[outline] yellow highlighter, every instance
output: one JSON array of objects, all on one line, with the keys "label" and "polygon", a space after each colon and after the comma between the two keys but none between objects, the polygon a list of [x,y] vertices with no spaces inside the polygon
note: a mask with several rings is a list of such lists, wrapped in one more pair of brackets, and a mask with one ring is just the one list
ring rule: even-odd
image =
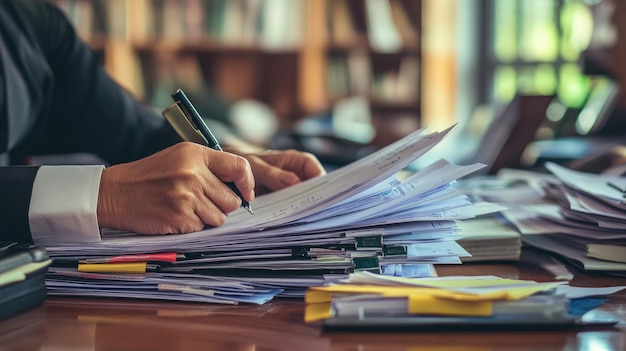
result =
[{"label": "yellow highlighter", "polygon": [[133,262],[131,263],[90,263],[78,264],[78,271],[88,273],[133,273],[137,274],[146,273],[146,271],[152,269],[146,262]]}]

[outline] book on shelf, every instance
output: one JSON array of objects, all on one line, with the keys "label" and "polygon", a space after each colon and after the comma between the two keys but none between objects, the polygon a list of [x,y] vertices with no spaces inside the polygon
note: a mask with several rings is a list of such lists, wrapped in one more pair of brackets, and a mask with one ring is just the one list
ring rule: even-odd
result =
[{"label": "book on shelf", "polygon": [[348,54],[347,59],[350,86],[351,92],[361,95],[366,96],[368,95],[371,87],[371,78],[372,74],[370,57],[365,51],[355,50]]},{"label": "book on shelf", "polygon": [[414,104],[418,102],[419,98],[419,80],[421,67],[419,57],[412,55],[407,55],[399,58],[397,63],[393,66],[381,67],[373,67],[371,74],[371,90],[370,94],[372,98],[382,102],[397,104]]},{"label": "book on shelf", "polygon": [[203,4],[204,0],[186,0],[186,6],[183,13],[184,15],[184,28],[185,38],[192,40],[202,39],[203,34],[203,25],[206,17],[204,11]]},{"label": "book on shelf", "polygon": [[102,20],[104,27],[104,34],[109,37],[119,39],[125,39],[128,32],[127,24],[131,21],[128,21],[129,14],[126,10],[126,1],[93,0],[93,13],[99,16],[103,16]]},{"label": "book on shelf", "polygon": [[413,17],[419,16],[418,12],[412,15],[411,11],[415,8],[413,4],[409,7],[401,0],[367,0],[361,1],[339,0],[328,0],[327,5],[327,24],[330,42],[335,45],[341,46],[348,45],[359,45],[365,39],[369,40],[370,45],[375,51],[386,52],[397,52],[404,47],[415,48],[419,46],[420,42],[419,20]]},{"label": "book on shelf", "polygon": [[326,81],[328,94],[332,97],[340,97],[348,95],[353,92],[350,82],[351,75],[349,71],[349,66],[345,57],[336,55],[328,57],[327,64],[327,77]]},{"label": "book on shelf", "polygon": [[175,0],[163,0],[160,9],[162,13],[161,17],[163,21],[162,26],[162,36],[164,39],[177,40],[181,40],[186,37],[187,33],[185,29],[185,24],[188,20],[185,8],[189,5]]},{"label": "book on shelf", "polygon": [[342,97],[352,95],[366,96],[376,101],[393,104],[416,104],[419,100],[420,80],[420,61],[418,57],[410,55],[399,58],[396,66],[380,68],[373,66],[372,59],[368,54],[358,50],[356,50],[344,55],[329,55],[328,61],[327,84],[329,97]]},{"label": "book on shelf", "polygon": [[371,47],[375,50],[381,52],[398,52],[403,46],[403,41],[394,19],[390,3],[388,0],[365,0],[367,31],[368,29],[368,37]]},{"label": "book on shelf", "polygon": [[329,36],[332,43],[338,45],[350,44],[360,40],[361,35],[357,29],[350,6],[348,2],[350,0],[333,0],[328,2],[328,18]]},{"label": "book on shelf", "polygon": [[420,42],[419,31],[416,27],[414,23],[412,23],[410,17],[407,12],[407,10],[402,3],[402,0],[389,0],[391,9],[392,16],[396,25],[398,31],[403,41],[404,46],[413,48],[419,46]]},{"label": "book on shelf", "polygon": [[420,79],[421,63],[418,57],[410,55],[403,57],[399,65],[398,72],[398,79],[395,86],[394,101],[415,102],[419,100]]},{"label": "book on shelf", "polygon": [[72,22],[79,36],[85,40],[89,41],[92,37],[94,29],[94,11],[91,2],[87,1],[69,0],[61,1],[63,0],[51,1],[63,10],[63,11]]},{"label": "book on shelf", "polygon": [[72,23],[78,35],[84,40],[91,43],[97,36],[106,35],[110,32],[116,32],[121,29],[115,27],[120,22],[113,22],[109,14],[108,5],[102,1],[94,0],[95,1],[75,0],[47,0],[51,3],[58,7],[67,17]]},{"label": "book on shelf", "polygon": [[272,49],[291,47],[301,43],[303,35],[303,10],[304,8],[302,0],[273,0],[275,1],[265,2],[261,14],[262,18],[261,23],[261,29],[258,37],[258,41],[261,46]]},{"label": "book on shelf", "polygon": [[157,24],[160,24],[164,21],[159,17],[162,13],[155,11],[156,1],[148,0],[133,0],[128,3],[128,10],[132,15],[133,20],[128,22],[129,37],[133,42],[142,43],[154,37],[154,33],[163,29],[157,28]]},{"label": "book on shelf", "polygon": [[49,0],[62,8],[85,37],[93,33],[101,33],[109,37],[128,39],[141,43],[156,39],[179,40],[187,41],[210,40],[232,44],[244,45],[257,44],[271,48],[279,48],[291,46],[300,43],[303,35],[304,0],[282,0],[268,1],[246,0],[183,0],[95,0],[91,1],[77,0]]}]

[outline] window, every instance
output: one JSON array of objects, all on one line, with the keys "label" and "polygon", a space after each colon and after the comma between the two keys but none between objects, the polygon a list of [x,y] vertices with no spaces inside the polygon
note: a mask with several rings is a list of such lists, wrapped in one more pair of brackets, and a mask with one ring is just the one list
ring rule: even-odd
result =
[{"label": "window", "polygon": [[589,94],[590,78],[583,74],[580,62],[582,52],[589,46],[593,29],[593,21],[590,7],[592,1],[574,0],[526,0],[506,1],[490,0],[484,2],[483,14],[487,20],[482,30],[487,41],[483,55],[485,85],[480,99],[482,103],[497,102],[509,102],[516,94],[535,95],[555,95],[565,107],[580,108]]}]

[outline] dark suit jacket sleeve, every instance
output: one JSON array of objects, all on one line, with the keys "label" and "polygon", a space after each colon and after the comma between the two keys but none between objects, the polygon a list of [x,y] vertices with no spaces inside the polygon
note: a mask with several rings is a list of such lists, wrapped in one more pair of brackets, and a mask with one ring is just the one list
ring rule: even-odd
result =
[{"label": "dark suit jacket sleeve", "polygon": [[105,71],[99,59],[84,42],[79,39],[72,26],[60,10],[47,2],[17,0],[18,5],[16,14],[28,28],[30,41],[42,54],[51,72],[51,79],[48,87],[42,87],[41,95],[48,98],[47,106],[36,126],[22,144],[20,151],[26,154],[87,152],[96,154],[110,163],[120,163],[139,159],[180,141],[179,137],[160,115],[160,111],[156,111],[140,103],[114,81]]},{"label": "dark suit jacket sleeve", "polygon": [[28,218],[28,213],[33,184],[38,168],[23,166],[21,167],[0,167],[0,194],[2,194],[2,199],[0,202],[0,240],[5,241],[33,242],[30,233]]},{"label": "dark suit jacket sleeve", "polygon": [[[95,154],[111,164],[136,160],[169,146],[181,140],[158,112],[141,104],[107,75],[98,57],[77,36],[71,24],[60,10],[47,1],[3,0],[0,4],[0,40],[10,54],[4,57],[7,70],[6,94],[0,104],[0,113],[5,113],[9,126],[20,126],[18,130],[11,129],[9,139],[18,141],[8,146],[11,154],[26,155],[85,152]],[[15,239],[31,241],[28,219],[28,211],[36,168],[0,167],[0,240]]]}]

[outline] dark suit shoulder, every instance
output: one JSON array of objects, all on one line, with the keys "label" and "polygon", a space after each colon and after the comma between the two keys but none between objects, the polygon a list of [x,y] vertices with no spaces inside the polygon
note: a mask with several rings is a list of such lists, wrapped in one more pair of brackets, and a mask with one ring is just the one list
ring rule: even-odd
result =
[{"label": "dark suit shoulder", "polygon": [[13,35],[23,36],[33,44],[40,48],[46,56],[53,55],[58,50],[59,46],[66,42],[74,36],[74,29],[71,23],[65,15],[59,8],[47,1],[33,0],[5,0],[0,3],[0,11],[6,11],[21,30]]}]

